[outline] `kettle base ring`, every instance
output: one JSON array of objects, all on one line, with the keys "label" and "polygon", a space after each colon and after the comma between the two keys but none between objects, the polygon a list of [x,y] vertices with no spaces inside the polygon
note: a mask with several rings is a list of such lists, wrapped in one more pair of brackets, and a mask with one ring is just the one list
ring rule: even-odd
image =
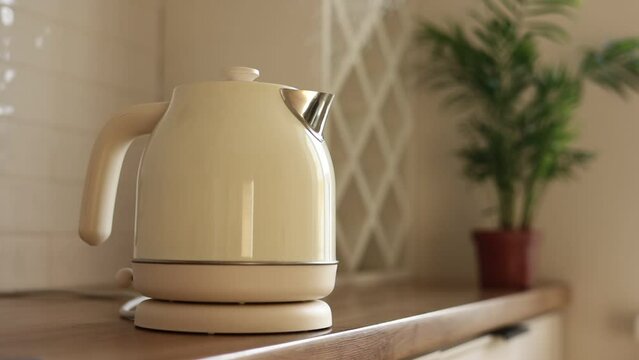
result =
[{"label": "kettle base ring", "polygon": [[133,261],[132,266],[134,288],[143,295],[154,299],[176,301],[215,303],[255,303],[294,302],[316,300],[323,298],[330,294],[335,286],[337,263],[296,265],[201,265],[177,263],[146,263]]},{"label": "kettle base ring", "polygon": [[136,327],[158,330],[209,334],[220,333],[232,334],[297,332],[322,329],[332,327],[332,316],[330,307],[324,302],[319,300],[289,303],[235,304],[174,302],[149,299],[138,305],[135,315],[135,323]]}]

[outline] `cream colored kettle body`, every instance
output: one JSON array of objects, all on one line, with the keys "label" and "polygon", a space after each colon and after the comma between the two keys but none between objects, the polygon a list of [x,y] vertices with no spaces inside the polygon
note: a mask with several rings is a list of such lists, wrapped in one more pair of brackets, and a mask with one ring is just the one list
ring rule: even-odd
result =
[{"label": "cream colored kettle body", "polygon": [[[335,264],[335,189],[333,165],[321,132],[333,95],[295,89],[280,85],[252,81],[251,70],[235,69],[234,80],[199,83],[179,86],[174,90],[170,102],[140,105],[111,120],[102,131],[94,147],[87,175],[80,224],[80,237],[90,244],[97,245],[110,236],[117,183],[125,151],[135,136],[151,133],[138,173],[134,263],[162,264],[265,265]],[[224,301],[214,296],[195,299],[186,295],[186,300]],[[152,297],[168,297],[149,291]],[[240,296],[229,301],[248,301]],[[168,296],[172,300],[185,300],[179,298]]]}]

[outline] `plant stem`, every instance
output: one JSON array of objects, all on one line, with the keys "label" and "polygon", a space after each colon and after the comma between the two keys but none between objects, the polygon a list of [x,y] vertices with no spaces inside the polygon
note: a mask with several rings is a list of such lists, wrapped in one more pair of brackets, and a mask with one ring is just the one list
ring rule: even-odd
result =
[{"label": "plant stem", "polygon": [[536,177],[531,177],[526,183],[524,189],[524,199],[522,205],[522,215],[521,226],[520,224],[522,230],[529,230],[532,224],[534,214],[537,204],[539,198],[542,192],[542,187],[539,183],[539,179]]},{"label": "plant stem", "polygon": [[512,229],[514,224],[515,195],[514,189],[510,188],[506,188],[506,189],[498,187],[499,207],[500,228],[505,229]]},{"label": "plant stem", "polygon": [[531,186],[527,184],[524,193],[524,198],[522,206],[522,213],[521,230],[528,230],[532,221],[533,208],[534,206],[536,195],[534,190],[534,186]]}]

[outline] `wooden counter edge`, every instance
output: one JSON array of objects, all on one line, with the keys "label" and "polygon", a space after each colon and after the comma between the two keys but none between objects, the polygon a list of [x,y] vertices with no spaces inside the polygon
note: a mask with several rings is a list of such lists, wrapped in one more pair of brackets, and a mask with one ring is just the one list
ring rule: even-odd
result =
[{"label": "wooden counter edge", "polygon": [[562,308],[569,302],[569,289],[563,284],[554,284],[531,289],[522,292],[497,297],[436,311],[364,327],[292,342],[215,356],[209,359],[302,359],[310,356],[314,359],[330,359],[341,358],[358,359],[385,358],[400,359],[414,357],[454,345],[498,328],[526,320],[530,318]]}]

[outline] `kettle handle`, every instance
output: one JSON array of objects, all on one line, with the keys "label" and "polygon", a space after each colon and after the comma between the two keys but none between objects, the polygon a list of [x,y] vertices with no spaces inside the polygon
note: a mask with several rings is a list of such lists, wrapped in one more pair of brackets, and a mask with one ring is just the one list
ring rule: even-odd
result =
[{"label": "kettle handle", "polygon": [[134,105],[107,122],[100,132],[93,146],[86,176],[81,208],[79,227],[79,236],[87,243],[91,245],[99,245],[111,235],[117,187],[123,162],[127,149],[135,138],[142,135],[151,133],[168,108],[168,102]]}]

